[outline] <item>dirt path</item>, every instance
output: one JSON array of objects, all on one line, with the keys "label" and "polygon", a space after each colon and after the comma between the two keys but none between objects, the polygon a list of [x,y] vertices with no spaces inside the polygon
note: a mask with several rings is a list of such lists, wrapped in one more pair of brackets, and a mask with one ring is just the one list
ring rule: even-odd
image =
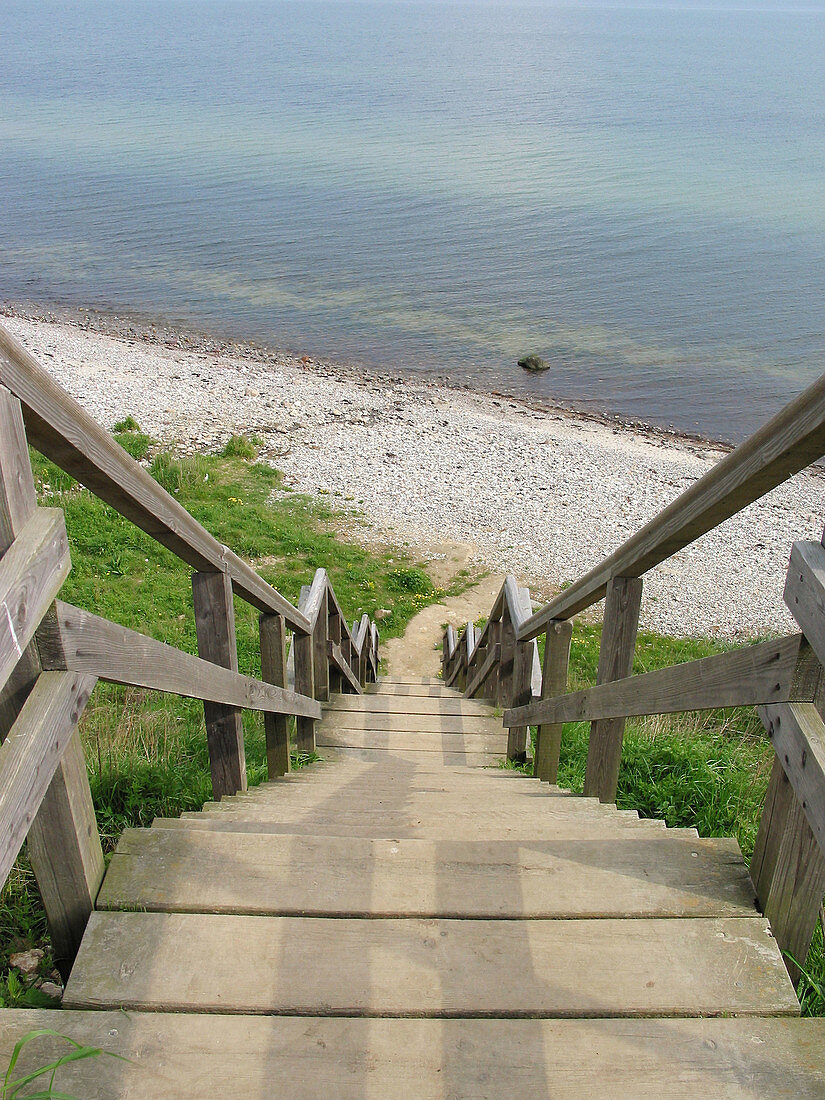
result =
[{"label": "dirt path", "polygon": [[468,620],[474,621],[488,613],[503,582],[502,575],[489,575],[460,595],[446,598],[443,602],[428,606],[411,620],[403,637],[387,641],[382,647],[382,656],[386,662],[387,675],[396,677],[413,676],[437,676],[441,667],[441,657],[442,625],[447,623],[459,628],[464,626]]}]

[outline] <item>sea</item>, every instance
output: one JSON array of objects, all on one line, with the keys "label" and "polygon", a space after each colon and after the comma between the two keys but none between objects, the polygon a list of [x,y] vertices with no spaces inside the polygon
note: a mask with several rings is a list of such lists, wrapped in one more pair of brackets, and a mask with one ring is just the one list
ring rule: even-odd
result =
[{"label": "sea", "polygon": [[[84,307],[137,315],[398,374],[404,372],[537,401],[554,400],[736,443],[825,371],[825,2],[576,3],[397,0],[4,0],[0,4],[0,301]],[[528,353],[544,358],[550,369],[534,375],[516,365]]]}]

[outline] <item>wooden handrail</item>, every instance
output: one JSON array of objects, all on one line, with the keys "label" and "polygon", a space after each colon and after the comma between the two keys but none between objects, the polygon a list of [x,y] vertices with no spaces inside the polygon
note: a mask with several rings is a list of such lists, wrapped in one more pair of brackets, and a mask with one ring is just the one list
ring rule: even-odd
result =
[{"label": "wooden handrail", "polygon": [[37,634],[43,669],[86,673],[108,682],[145,688],[245,709],[318,719],[322,716],[320,704],[305,696],[240,674],[61,601],[56,601],[54,615],[44,622]]},{"label": "wooden handrail", "polygon": [[600,600],[605,594],[608,581],[614,577],[639,577],[821,457],[825,452],[825,379],[824,375],[791,402],[757,432],[723,459],[606,559],[522,623],[518,631],[519,640],[535,639],[551,621],[568,619]]},{"label": "wooden handrail", "polygon": [[[559,723],[759,705],[795,701],[810,701],[815,698],[820,682],[820,666],[801,634],[735,649],[728,652],[621,679],[505,711],[503,720],[506,727],[545,723]],[[811,674],[801,675],[800,665],[804,662]]]},{"label": "wooden handrail", "polygon": [[251,566],[218,541],[96,422],[66,391],[61,388],[9,332],[0,325],[0,382],[21,401],[29,442],[87,488],[198,571],[229,572],[235,593],[263,612],[281,614],[292,628],[305,633],[310,629],[307,619],[286,599],[263,580]]}]

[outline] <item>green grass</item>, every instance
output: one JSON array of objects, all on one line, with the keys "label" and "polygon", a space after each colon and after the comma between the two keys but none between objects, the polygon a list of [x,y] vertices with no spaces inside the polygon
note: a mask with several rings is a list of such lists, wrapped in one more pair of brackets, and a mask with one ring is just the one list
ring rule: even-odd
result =
[{"label": "green grass", "polygon": [[[129,417],[114,436],[127,450],[148,465],[153,476],[222,542],[253,563],[265,578],[294,603],[319,566],[326,568],[348,621],[383,608],[389,612],[379,624],[383,639],[399,635],[416,611],[443,596],[420,565],[401,550],[369,551],[339,536],[340,515],[307,496],[283,491],[279,472],[255,461],[256,443],[235,436],[220,455],[179,458],[159,449]],[[149,825],[156,816],[172,816],[198,808],[212,796],[201,703],[138,689],[99,684],[80,725],[103,848],[110,853],[124,827]],[[41,504],[65,509],[73,569],[60,595],[64,599],[190,652],[197,652],[191,592],[191,571],[174,556],[39,455],[31,455]],[[48,946],[45,919],[33,875],[23,854],[0,895],[0,998],[7,991],[8,954],[27,946]],[[260,676],[257,610],[236,599],[236,626],[240,671]],[[261,714],[245,712],[244,727],[249,784],[266,779],[265,742]],[[293,757],[296,767],[307,761]]]}]

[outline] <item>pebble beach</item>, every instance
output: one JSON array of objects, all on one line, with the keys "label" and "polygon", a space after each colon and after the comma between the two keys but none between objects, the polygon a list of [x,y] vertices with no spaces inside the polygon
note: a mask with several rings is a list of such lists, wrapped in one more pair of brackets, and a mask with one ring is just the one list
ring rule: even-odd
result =
[{"label": "pebble beach", "polygon": [[[719,445],[560,408],[536,408],[504,396],[479,394],[387,370],[383,373],[221,341],[137,321],[5,310],[1,322],[92,415],[108,428],[130,413],[150,435],[181,451],[218,450],[233,433],[254,433],[263,440],[261,457],[280,468],[290,488],[323,497],[346,512],[358,512],[365,522],[347,525],[367,540],[406,544],[423,560],[439,556],[445,539],[466,546],[472,569],[514,573],[542,600],[598,563],[724,456]],[[802,539],[820,540],[825,516],[825,475],[817,467],[796,476],[647,575],[642,608],[642,625],[667,634],[742,639],[795,629],[781,598],[792,542]]]}]

